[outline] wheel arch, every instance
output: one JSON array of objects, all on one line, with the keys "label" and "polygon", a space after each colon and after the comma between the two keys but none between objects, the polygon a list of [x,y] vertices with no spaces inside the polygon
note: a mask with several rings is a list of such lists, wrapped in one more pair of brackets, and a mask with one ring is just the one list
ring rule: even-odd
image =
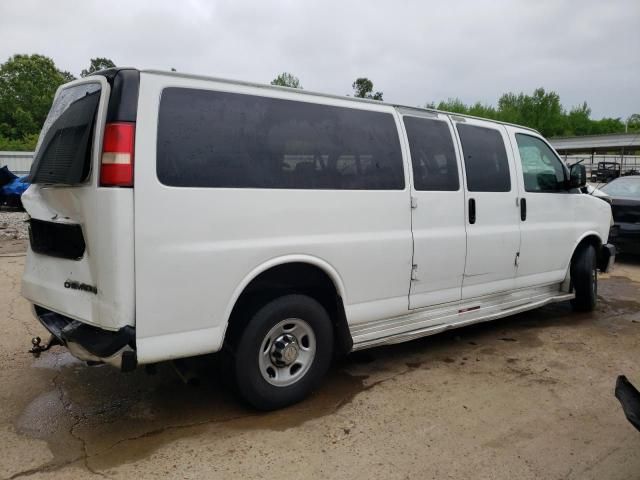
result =
[{"label": "wheel arch", "polygon": [[599,233],[595,231],[586,231],[576,241],[572,247],[571,256],[568,261],[566,268],[566,273],[564,281],[562,283],[561,290],[565,292],[573,291],[573,287],[571,281],[571,267],[574,258],[577,252],[586,245],[592,245],[596,249],[596,253],[599,257],[600,248],[604,243]]},{"label": "wheel arch", "polygon": [[[270,259],[256,267],[248,273],[236,288],[225,311],[224,321],[225,329],[223,338],[226,345],[232,343],[253,312],[258,306],[275,297],[295,291],[305,293],[319,301],[328,312],[333,323],[336,342],[336,350],[340,353],[347,353],[352,349],[353,341],[348,326],[344,305],[346,292],[343,280],[335,268],[325,260],[311,255],[288,255]],[[293,277],[304,277],[304,281],[299,283],[299,279]]]},{"label": "wheel arch", "polygon": [[604,243],[601,236],[595,231],[590,231],[583,233],[583,234],[576,242],[573,248],[571,260],[569,263],[569,267],[577,251],[582,248],[586,245],[592,245],[596,250],[596,254],[599,254],[599,249]]}]

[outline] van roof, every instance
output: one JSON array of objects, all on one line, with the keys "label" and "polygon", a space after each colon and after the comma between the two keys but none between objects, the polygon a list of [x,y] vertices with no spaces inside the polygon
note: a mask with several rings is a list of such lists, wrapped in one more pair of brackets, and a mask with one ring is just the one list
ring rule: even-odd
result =
[{"label": "van roof", "polygon": [[210,76],[185,73],[152,69],[145,69],[139,71],[154,74],[206,80],[211,80],[222,83],[250,86],[252,87],[291,92],[293,90],[297,93],[304,95],[318,96],[346,100],[356,102],[380,105],[380,104],[411,111],[440,113],[457,117],[476,119],[526,129],[541,135],[538,131],[532,128],[516,124],[490,119],[464,114],[429,108],[411,106],[369,99],[331,94],[307,90],[291,88],[245,81],[228,79]]}]

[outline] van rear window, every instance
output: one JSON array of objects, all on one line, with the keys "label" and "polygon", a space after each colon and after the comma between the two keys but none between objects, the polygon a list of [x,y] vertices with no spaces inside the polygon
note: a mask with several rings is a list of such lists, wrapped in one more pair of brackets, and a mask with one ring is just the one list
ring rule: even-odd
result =
[{"label": "van rear window", "polygon": [[165,185],[187,187],[302,189],[353,189],[392,190],[405,188],[403,164],[396,124],[392,114],[249,95],[182,88],[167,88],[163,92],[160,104],[157,147],[157,172],[159,180]]},{"label": "van rear window", "polygon": [[42,130],[30,174],[31,183],[74,184],[80,183],[87,178],[90,168],[90,159],[94,125],[100,97],[101,87],[99,83],[87,83],[63,89],[54,101]]}]

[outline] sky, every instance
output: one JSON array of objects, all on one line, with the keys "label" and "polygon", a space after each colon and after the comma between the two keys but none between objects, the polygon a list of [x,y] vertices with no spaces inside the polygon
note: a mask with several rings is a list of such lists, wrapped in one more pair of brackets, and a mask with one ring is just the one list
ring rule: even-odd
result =
[{"label": "sky", "polygon": [[389,102],[416,106],[456,97],[467,103],[495,104],[504,92],[531,93],[538,87],[556,91],[566,109],[586,101],[592,110],[592,118],[628,116],[640,112],[640,0],[397,0],[393,1],[305,0],[208,0],[76,0],[0,0],[0,63],[17,53],[39,53],[51,57],[59,68],[78,75],[92,57],[110,57],[117,65],[170,70],[264,83],[268,83],[284,70],[298,76],[304,89],[342,95],[352,93],[352,82],[359,77],[368,77]]}]

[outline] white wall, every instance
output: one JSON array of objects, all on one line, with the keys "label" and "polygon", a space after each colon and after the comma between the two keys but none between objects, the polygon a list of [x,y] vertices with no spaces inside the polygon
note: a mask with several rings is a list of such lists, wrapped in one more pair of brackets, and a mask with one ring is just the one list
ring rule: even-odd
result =
[{"label": "white wall", "polygon": [[34,152],[22,152],[0,151],[0,167],[5,166],[5,165],[15,174],[19,176],[27,174],[31,168]]}]

